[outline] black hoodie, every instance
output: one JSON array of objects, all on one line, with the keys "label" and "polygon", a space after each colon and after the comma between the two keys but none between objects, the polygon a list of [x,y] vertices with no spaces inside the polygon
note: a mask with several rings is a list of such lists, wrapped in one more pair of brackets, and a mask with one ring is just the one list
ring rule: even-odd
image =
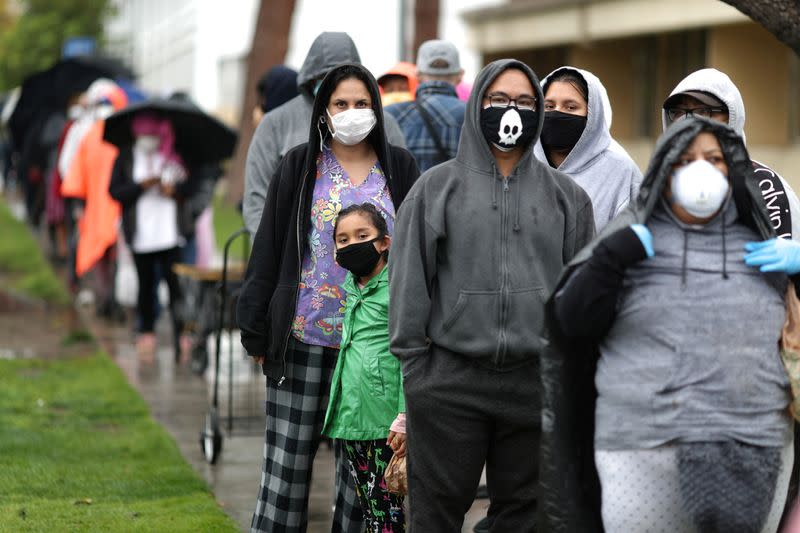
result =
[{"label": "black hoodie", "polygon": [[[242,291],[237,306],[237,321],[241,331],[242,343],[250,356],[265,356],[264,373],[277,379],[285,376],[286,350],[295,313],[298,287],[303,256],[306,252],[307,236],[311,228],[311,209],[316,173],[316,162],[320,149],[319,119],[325,112],[328,103],[318,97],[314,102],[309,133],[308,142],[290,150],[282,160],[270,185],[260,223],[255,237]],[[318,91],[319,95],[331,94],[329,87],[336,72],[341,68],[348,67],[360,70],[369,81],[368,87],[378,123],[367,138],[376,153],[381,167],[385,174],[396,212],[420,173],[412,155],[405,149],[389,145],[386,138],[381,100],[377,83],[368,70],[359,64],[347,63],[336,67],[327,74]]]}]

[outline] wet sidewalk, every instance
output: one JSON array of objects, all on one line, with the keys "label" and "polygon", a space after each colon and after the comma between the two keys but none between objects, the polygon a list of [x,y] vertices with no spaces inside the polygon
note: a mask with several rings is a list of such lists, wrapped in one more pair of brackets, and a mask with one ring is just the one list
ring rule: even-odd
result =
[{"label": "wet sidewalk", "polygon": [[[142,358],[135,350],[130,325],[115,325],[96,319],[87,312],[83,313],[95,336],[122,369],[130,382],[148,403],[155,419],[164,426],[176,441],[184,457],[209,484],[217,500],[226,512],[235,519],[243,531],[248,531],[260,480],[263,445],[264,412],[264,376],[244,355],[236,334],[229,345],[226,334],[223,338],[220,387],[219,391],[221,414],[227,414],[229,392],[233,392],[235,417],[245,417],[235,421],[232,435],[223,427],[224,438],[220,457],[214,465],[208,464],[200,449],[199,436],[210,404],[213,387],[213,360],[202,377],[192,373],[187,365],[176,364],[169,341],[170,331],[164,316],[158,324],[159,349],[153,359]],[[333,500],[333,453],[323,444],[316,455],[309,508],[309,533],[329,533],[332,517],[331,507]],[[471,532],[473,525],[485,515],[489,500],[477,500],[466,517],[463,532]],[[209,345],[209,354],[215,354],[212,336]],[[228,386],[231,376],[233,387]],[[229,372],[232,363],[233,373]]]}]

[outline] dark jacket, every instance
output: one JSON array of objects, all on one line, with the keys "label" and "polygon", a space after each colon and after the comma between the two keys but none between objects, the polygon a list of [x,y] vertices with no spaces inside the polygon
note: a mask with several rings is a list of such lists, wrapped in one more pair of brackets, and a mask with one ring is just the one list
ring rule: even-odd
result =
[{"label": "dark jacket", "polygon": [[[190,170],[188,179],[176,187],[177,218],[178,230],[183,237],[191,237],[194,233],[194,225],[196,220],[208,204],[213,193],[213,186],[220,173],[217,165],[207,165],[194,170]],[[123,231],[127,244],[132,245],[136,228],[136,207],[138,199],[144,190],[140,184],[135,182],[133,178],[133,154],[131,148],[125,148],[120,150],[112,171],[109,193],[122,207],[122,219]]]},{"label": "dark jacket", "polygon": [[[765,239],[775,236],[748,154],[740,137],[728,126],[705,119],[688,119],[672,125],[659,139],[637,198],[570,262],[562,273],[548,307],[550,343],[542,358],[541,371],[543,381],[540,492],[540,531],[588,533],[603,530],[600,512],[600,487],[594,460],[594,416],[597,395],[594,380],[598,358],[597,337],[603,335],[613,318],[615,307],[611,302],[619,288],[620,278],[607,276],[594,280],[600,285],[573,303],[576,313],[586,316],[588,308],[596,323],[593,327],[570,328],[568,333],[587,337],[568,337],[556,318],[558,308],[562,321],[566,315],[564,302],[554,303],[560,296],[560,291],[580,266],[590,261],[601,261],[624,240],[632,237],[617,232],[633,224],[645,224],[660,199],[668,177],[672,172],[672,165],[700,132],[709,131],[717,136],[726,158],[739,220]],[[623,262],[635,260],[616,254]]]},{"label": "dark jacket", "polygon": [[[270,185],[259,226],[255,237],[242,291],[237,306],[237,321],[241,331],[242,343],[249,355],[265,355],[264,374],[278,378],[284,377],[286,349],[296,308],[296,302],[302,262],[306,250],[307,236],[311,228],[310,212],[316,175],[316,164],[320,143],[318,121],[327,105],[318,99],[314,103],[308,143],[292,148],[283,158]],[[367,138],[373,147],[386,177],[389,190],[396,212],[420,173],[412,155],[407,150],[389,145],[386,139],[378,85],[366,69],[360,65],[349,64],[365,72],[370,82],[369,88],[378,123]],[[325,77],[318,94],[329,94],[328,86],[338,66]]]}]

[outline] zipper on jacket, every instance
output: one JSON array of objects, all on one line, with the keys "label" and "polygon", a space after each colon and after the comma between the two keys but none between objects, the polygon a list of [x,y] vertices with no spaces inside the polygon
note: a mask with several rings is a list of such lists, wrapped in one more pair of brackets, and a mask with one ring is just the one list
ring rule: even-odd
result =
[{"label": "zipper on jacket", "polygon": [[507,339],[505,330],[507,317],[508,295],[508,234],[507,230],[508,220],[508,194],[510,190],[508,177],[503,176],[503,191],[501,209],[501,302],[498,344],[495,363],[498,369],[502,369],[505,356]]},{"label": "zipper on jacket", "polygon": [[[299,286],[302,270],[301,222],[303,214],[303,206],[305,194],[305,188],[309,174],[308,170],[304,176],[301,186],[298,204],[298,215],[296,221],[297,258],[298,271],[297,284],[293,298],[296,304],[299,291]],[[293,320],[290,320],[290,324],[285,338],[282,356],[282,375],[277,384],[279,388],[286,379],[286,355],[288,348],[288,344],[291,336]]]}]

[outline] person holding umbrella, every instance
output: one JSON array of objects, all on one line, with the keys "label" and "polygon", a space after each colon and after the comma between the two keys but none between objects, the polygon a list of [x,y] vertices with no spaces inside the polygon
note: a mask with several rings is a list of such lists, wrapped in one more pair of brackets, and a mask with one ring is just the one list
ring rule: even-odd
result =
[{"label": "person holding umbrella", "polygon": [[160,266],[160,271],[167,281],[170,297],[170,306],[176,343],[182,328],[175,310],[180,298],[180,287],[171,266],[180,261],[180,247],[185,241],[179,230],[178,219],[178,190],[186,181],[186,173],[182,160],[174,150],[174,132],[170,122],[150,114],[140,114],[132,120],[132,133],[135,139],[133,146],[120,152],[114,165],[109,192],[123,207],[123,229],[127,243],[132,249],[139,282],[138,287],[137,310],[140,321],[140,329],[136,344],[139,353],[153,352],[156,342],[154,331],[155,313],[152,297],[155,292],[156,268]]}]

